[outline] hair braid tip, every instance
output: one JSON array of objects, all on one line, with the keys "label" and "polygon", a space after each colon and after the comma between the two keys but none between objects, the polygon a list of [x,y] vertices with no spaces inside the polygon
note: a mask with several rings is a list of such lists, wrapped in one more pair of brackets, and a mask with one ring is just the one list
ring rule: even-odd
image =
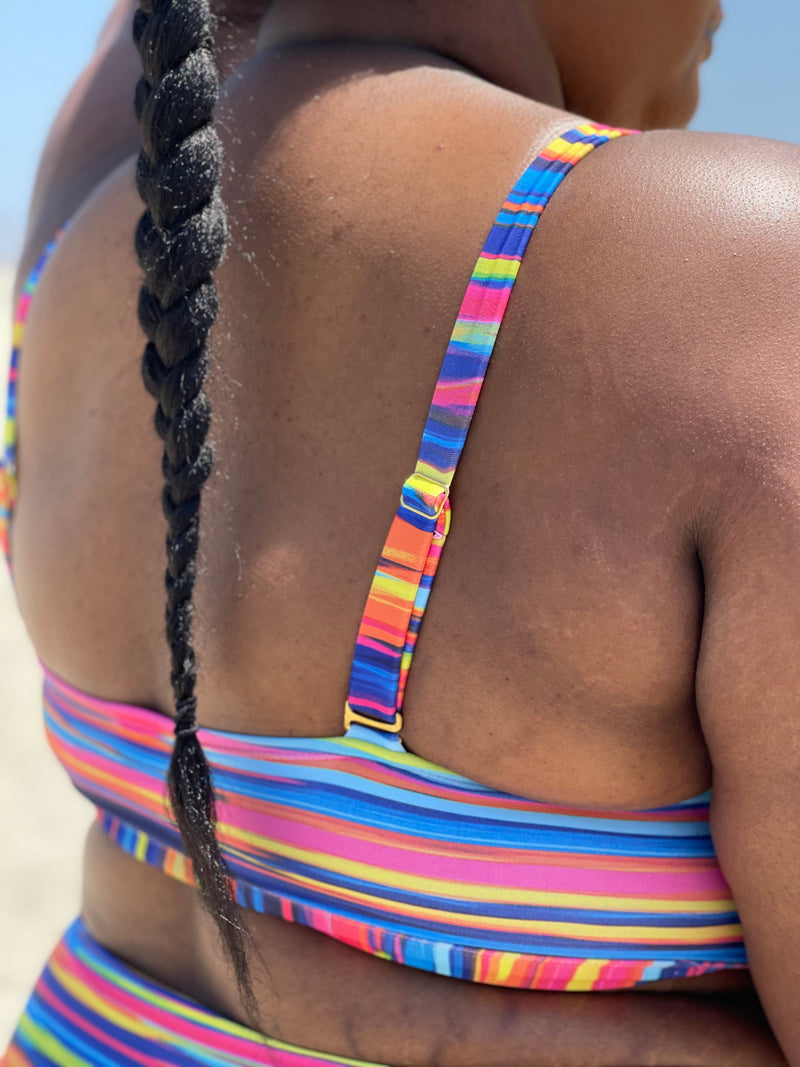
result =
[{"label": "hair braid tip", "polygon": [[219,191],[223,153],[213,122],[219,86],[213,54],[213,21],[208,0],[141,0],[133,21],[133,37],[144,67],[134,100],[142,141],[136,180],[145,209],[136,231],[136,250],[144,275],[138,308],[139,322],[148,340],[142,359],[143,381],[156,402],[155,427],[163,443],[163,509],[167,524],[166,635],[170,651],[175,702],[175,738],[168,776],[171,805],[204,904],[215,920],[226,955],[233,968],[243,1004],[252,1018],[259,1018],[249,970],[248,934],[234,896],[231,875],[216,838],[214,793],[209,765],[197,735],[195,683],[196,671],[192,626],[199,540],[201,494],[213,468],[213,453],[207,440],[212,410],[203,388],[208,368],[208,336],[217,316],[217,293],[212,274],[224,255],[227,238],[226,215]]}]

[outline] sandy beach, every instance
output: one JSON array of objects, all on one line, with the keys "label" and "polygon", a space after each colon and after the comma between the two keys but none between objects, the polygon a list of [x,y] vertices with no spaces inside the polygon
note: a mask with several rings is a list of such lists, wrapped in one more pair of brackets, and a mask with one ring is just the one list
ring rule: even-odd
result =
[{"label": "sandy beach", "polygon": [[[4,1050],[26,998],[52,946],[78,911],[82,842],[94,811],[75,791],[48,748],[43,732],[40,695],[41,677],[37,661],[17,610],[12,588],[3,566],[0,576],[0,798],[0,990],[0,1052]],[[10,350],[11,325],[10,306],[13,269],[0,263],[0,335],[5,352]],[[5,397],[5,375],[0,392]]]}]

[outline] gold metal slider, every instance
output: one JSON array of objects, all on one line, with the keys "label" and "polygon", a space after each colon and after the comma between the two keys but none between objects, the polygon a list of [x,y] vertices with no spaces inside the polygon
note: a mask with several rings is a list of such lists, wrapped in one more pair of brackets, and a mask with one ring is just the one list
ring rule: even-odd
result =
[{"label": "gold metal slider", "polygon": [[346,732],[352,724],[361,724],[383,732],[394,734],[399,734],[402,729],[403,721],[401,712],[396,713],[395,721],[391,723],[381,721],[362,714],[353,710],[347,701],[346,701],[344,716],[344,727]]},{"label": "gold metal slider", "polygon": [[[408,510],[425,518],[438,518],[444,508],[449,496],[450,487],[447,485],[418,472],[414,472],[404,482],[401,494],[401,504]],[[438,498],[435,508],[429,511],[423,510],[407,500],[406,488],[412,492],[437,496]]]}]

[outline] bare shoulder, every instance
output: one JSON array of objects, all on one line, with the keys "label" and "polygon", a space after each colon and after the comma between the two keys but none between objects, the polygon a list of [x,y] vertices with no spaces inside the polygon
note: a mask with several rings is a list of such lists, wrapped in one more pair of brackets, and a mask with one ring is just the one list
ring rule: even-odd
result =
[{"label": "bare shoulder", "polygon": [[[643,282],[650,281],[648,295],[679,296],[685,308],[694,312],[693,325],[705,329],[720,331],[720,313],[736,316],[737,323],[765,329],[773,312],[780,311],[784,327],[798,301],[794,292],[797,261],[800,250],[796,220],[800,206],[800,146],[753,137],[674,131],[657,131],[625,139],[611,150],[594,154],[595,179],[591,207],[622,270],[636,271]],[[728,341],[733,323],[728,318],[723,327]]]},{"label": "bare shoulder", "polygon": [[[800,295],[797,284],[800,265],[800,147],[751,137],[665,131],[624,138],[593,153],[564,184],[537,232],[539,254],[528,286],[535,305],[543,291],[560,313],[546,316],[555,346],[565,318],[610,405],[625,405],[666,466],[680,461],[708,503],[710,485],[724,487],[733,471],[746,468],[761,478],[760,466],[795,460],[800,471],[800,376],[796,366],[800,343]],[[528,314],[532,335],[537,321],[537,343],[541,342],[541,318]]]},{"label": "bare shoulder", "polygon": [[713,223],[740,220],[756,225],[795,205],[800,194],[800,146],[758,137],[663,129],[621,139],[612,151],[597,152],[591,164],[597,169],[618,170],[624,185],[606,191],[614,197],[628,190],[637,201],[646,196],[652,203],[664,203],[665,207],[682,209],[693,222],[704,218]]},{"label": "bare shoulder", "polygon": [[[774,262],[776,274],[798,254],[797,211],[800,204],[800,146],[753,137],[676,131],[654,131],[620,140],[592,154],[566,185],[561,203],[579,218],[585,238],[598,241],[616,256],[624,249],[620,268],[641,269],[646,265],[670,270],[670,277],[660,279],[662,286],[677,276],[688,279],[699,273],[706,281],[702,289],[705,297],[715,288],[719,300],[736,291],[728,283],[732,276],[719,270],[725,262],[743,276],[763,256]],[[762,279],[761,288],[768,290],[771,277]]]},{"label": "bare shoulder", "polygon": [[798,255],[797,213],[800,202],[800,146],[753,137],[678,131],[654,131],[623,139],[593,154],[565,187],[564,205],[573,212],[581,200],[586,208],[580,223],[586,237],[597,239],[615,255],[624,250],[619,267],[653,275],[655,266],[670,272],[659,280],[662,290],[670,281],[706,279],[699,291],[724,302],[738,293],[734,280],[771,261],[774,269],[764,276],[749,279],[767,294],[778,277],[790,285],[782,270]]},{"label": "bare shoulder", "polygon": [[721,461],[718,482],[727,486],[733,468],[739,485],[749,470],[761,486],[767,473],[789,459],[800,472],[800,376],[797,372],[797,354],[800,343],[800,294],[797,287],[800,253],[797,219],[800,215],[800,147],[759,138],[697,133],[653,133],[626,143],[623,203],[642,231],[641,249],[651,265],[629,250],[623,259],[633,260],[647,283],[647,298],[654,315],[652,339],[657,347],[659,326],[666,331],[662,357],[676,356],[675,370],[691,387],[695,402],[687,401],[685,412],[695,418],[703,471],[714,458]]}]

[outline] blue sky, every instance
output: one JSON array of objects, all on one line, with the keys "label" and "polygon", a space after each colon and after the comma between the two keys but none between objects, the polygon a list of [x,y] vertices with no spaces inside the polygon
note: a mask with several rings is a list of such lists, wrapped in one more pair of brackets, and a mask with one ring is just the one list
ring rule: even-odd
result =
[{"label": "blue sky", "polygon": [[[18,250],[37,159],[57,105],[89,56],[112,0],[37,0],[27,4],[0,0],[0,100],[5,101],[0,129],[3,165],[0,175],[0,259],[13,258]],[[703,99],[693,125],[697,129],[755,134],[800,143],[800,3],[796,0],[723,0],[727,18],[717,38],[714,55],[705,68]]]}]

